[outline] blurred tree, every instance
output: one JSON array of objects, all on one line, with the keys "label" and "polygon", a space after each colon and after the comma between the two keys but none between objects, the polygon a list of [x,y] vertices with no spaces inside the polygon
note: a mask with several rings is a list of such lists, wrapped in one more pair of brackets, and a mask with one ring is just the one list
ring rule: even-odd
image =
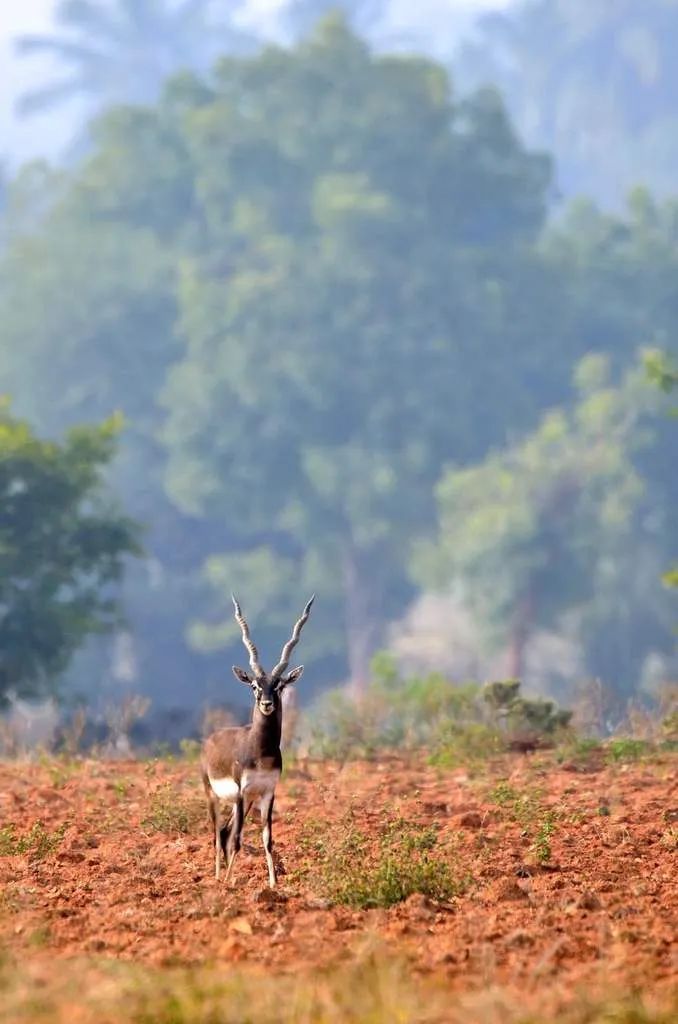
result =
[{"label": "blurred tree", "polygon": [[[133,516],[152,525],[147,538],[148,561],[131,565],[124,584],[126,605],[134,625],[135,660],[139,673],[134,685],[152,690],[155,703],[180,701],[186,678],[196,672],[196,658],[187,651],[183,637],[185,608],[195,604],[194,567],[208,553],[211,534],[206,523],[198,535],[165,497],[163,482],[163,451],[157,437],[163,416],[157,400],[169,367],[181,351],[174,329],[177,315],[176,282],[181,250],[172,237],[172,221],[184,222],[183,195],[169,185],[177,157],[151,133],[147,117],[146,158],[134,165],[113,141],[114,127],[99,128],[100,146],[75,174],[57,174],[38,167],[27,168],[12,185],[7,218],[12,241],[0,266],[0,380],[16,397],[17,410],[50,436],[77,422],[96,420],[117,406],[123,410],[127,425],[118,457],[108,470],[109,480]],[[80,683],[80,657],[69,672],[74,685],[85,689],[88,679]],[[108,213],[116,200],[126,204],[129,216]],[[117,133],[127,121],[125,113],[111,118]],[[156,167],[155,182],[144,172]],[[146,218],[137,215],[137,196]]]},{"label": "blurred tree", "polygon": [[[607,359],[591,355],[581,362],[576,373],[579,400],[570,412],[559,410],[548,413],[533,436],[503,451],[491,454],[480,465],[446,471],[438,486],[439,536],[434,542],[422,542],[413,562],[416,578],[426,585],[458,588],[481,621],[495,626],[495,639],[509,642],[510,658],[508,673],[519,678],[523,671],[525,650],[536,627],[552,627],[567,610],[579,609],[585,630],[597,630],[613,619],[628,628],[628,610],[639,607],[637,588],[645,574],[638,566],[648,564],[643,517],[643,482],[633,460],[636,452],[650,442],[643,423],[656,403],[642,371],[629,372],[619,388],[610,386]],[[617,659],[615,682],[628,687],[635,683],[639,666],[626,663],[627,647]],[[654,586],[654,611],[660,601],[659,587]]]},{"label": "blurred tree", "polygon": [[474,88],[489,81],[500,87],[520,128],[529,142],[546,148],[557,157],[559,183],[565,192],[588,194],[606,204],[618,204],[630,188],[642,181],[663,194],[675,190],[675,165],[678,158],[678,122],[674,100],[678,87],[678,65],[674,57],[678,31],[678,7],[674,0],[614,0],[527,0],[480,18],[474,40],[463,46],[454,65],[464,86]]},{"label": "blurred tree", "polygon": [[119,423],[116,417],[96,427],[73,428],[62,445],[38,439],[26,422],[14,418],[6,401],[0,411],[0,705],[12,696],[34,698],[46,695],[88,636],[113,630],[120,621],[115,585],[120,581],[127,556],[140,555],[138,527],[114,507],[103,485],[103,472],[115,454]]},{"label": "blurred tree", "polygon": [[[665,393],[670,393],[678,387],[678,369],[668,355],[660,350],[656,350],[647,355],[645,362],[646,370],[651,380]],[[672,568],[663,574],[663,579],[666,585],[670,587],[678,588],[678,563]],[[669,411],[674,417],[678,416],[678,408],[673,408]]]},{"label": "blurred tree", "polygon": [[243,0],[229,4],[229,14],[216,13],[214,0],[60,0],[55,13],[56,34],[22,35],[16,41],[17,51],[24,56],[50,54],[69,69],[64,78],[25,93],[18,101],[18,110],[24,114],[43,112],[74,98],[85,100],[90,110],[112,103],[144,103],[154,100],[168,77],[180,70],[207,71],[219,53],[249,49],[255,41],[236,28],[232,20],[233,14],[243,6]]},{"label": "blurred tree", "polygon": [[313,31],[320,20],[330,14],[342,14],[358,34],[372,39],[386,21],[389,7],[388,0],[289,0],[283,5],[282,20],[283,26],[292,38],[304,37]]},{"label": "blurred tree", "polygon": [[[560,326],[566,335],[585,337],[592,348],[609,352],[618,370],[624,368],[637,341],[670,354],[676,353],[675,324],[678,318],[678,293],[674,285],[678,271],[678,203],[675,199],[659,202],[644,189],[637,189],[630,195],[625,218],[603,214],[588,201],[578,201],[548,233],[542,249],[552,271],[563,276],[571,299],[562,313],[566,320]],[[677,558],[676,541],[678,537],[678,477],[675,454],[675,425],[666,417],[660,417],[653,426],[654,442],[643,458],[642,472],[658,546],[669,564]],[[670,361],[653,363],[656,381],[666,390],[671,384]],[[650,635],[652,627],[647,623],[646,632]],[[655,559],[647,570],[654,571]]]},{"label": "blurred tree", "polygon": [[[206,679],[204,694],[214,700],[222,655],[203,665],[183,642],[187,619],[195,620],[190,639],[202,651],[235,641],[229,593],[236,588],[265,645],[283,640],[291,611],[316,587],[321,595],[305,645],[316,657],[318,682],[343,674],[348,635],[352,676],[359,681],[382,622],[401,612],[412,591],[407,575],[410,539],[424,532],[433,517],[431,491],[444,463],[469,464],[535,426],[541,411],[569,399],[571,367],[590,347],[610,352],[617,371],[627,366],[639,342],[664,346],[678,313],[675,285],[678,255],[675,207],[637,193],[625,217],[606,217],[590,206],[575,209],[542,237],[549,185],[549,161],[521,145],[496,93],[485,89],[462,102],[453,97],[443,68],[421,58],[376,57],[335,17],[292,51],[272,48],[256,57],[224,59],[209,84],[190,74],[175,76],[154,106],[117,109],[97,122],[88,157],[67,171],[28,167],[10,187],[6,218],[10,241],[0,260],[0,378],[21,412],[47,434],[121,407],[129,424],[111,477],[130,514],[152,524],[148,561],[127,574],[127,601],[136,629],[139,682],[159,702],[182,700],[189,680]],[[644,577],[671,560],[666,544],[677,482],[669,429],[641,467],[646,488],[656,496],[657,523]],[[205,585],[198,586],[195,567],[204,563]]]},{"label": "blurred tree", "polygon": [[0,252],[6,243],[6,213],[8,189],[8,175],[4,161],[0,160]]},{"label": "blurred tree", "polygon": [[[194,640],[220,645],[234,635],[228,596],[236,581],[250,613],[276,626],[276,607],[290,617],[283,600],[292,589],[297,603],[309,587],[320,592],[315,632],[326,653],[347,650],[353,682],[363,683],[382,621],[400,608],[407,590],[405,550],[410,536],[430,514],[430,488],[444,457],[471,458],[501,434],[507,418],[531,417],[519,370],[524,354],[510,347],[504,324],[515,298],[511,278],[543,221],[549,162],[521,148],[494,93],[480,94],[458,108],[451,103],[444,73],[424,60],[373,57],[340,19],[330,18],[296,52],[270,51],[254,62],[221,64],[216,94],[189,124],[204,225],[203,250],[184,269],[179,301],[186,356],[172,372],[166,394],[170,492],[183,510],[229,523],[243,550],[208,560],[207,571],[228,617],[213,630],[196,626]],[[478,422],[480,402],[489,413]]]}]

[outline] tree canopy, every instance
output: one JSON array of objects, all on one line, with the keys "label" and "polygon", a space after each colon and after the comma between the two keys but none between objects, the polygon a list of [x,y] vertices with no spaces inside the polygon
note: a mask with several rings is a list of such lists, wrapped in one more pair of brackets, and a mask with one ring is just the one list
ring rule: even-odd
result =
[{"label": "tree canopy", "polygon": [[471,88],[490,81],[502,90],[521,130],[533,144],[545,147],[557,157],[559,183],[567,194],[586,194],[608,205],[619,206],[630,189],[642,182],[664,195],[674,192],[678,134],[674,100],[678,83],[674,44],[678,28],[678,8],[672,0],[647,0],[641,6],[634,0],[524,0],[505,9],[481,17],[473,39],[463,45],[455,62],[460,78]]},{"label": "tree canopy", "polygon": [[87,637],[114,629],[121,621],[115,585],[120,582],[127,557],[140,554],[138,527],[115,507],[104,486],[102,474],[114,455],[119,422],[114,418],[96,427],[73,428],[62,444],[37,438],[27,423],[14,417],[6,401],[0,408],[0,705],[11,696],[36,698],[49,692]]},{"label": "tree canopy", "polygon": [[[308,644],[318,684],[349,673],[359,683],[385,624],[400,615],[416,590],[409,572],[412,545],[435,525],[434,487],[447,466],[474,467],[536,430],[547,408],[560,407],[569,437],[572,369],[591,349],[607,355],[614,374],[624,377],[640,344],[668,347],[676,316],[677,206],[637,191],[624,213],[612,217],[581,203],[550,225],[551,160],[523,144],[495,91],[484,89],[461,100],[442,66],[417,56],[376,55],[336,16],[293,48],[271,47],[255,56],[223,58],[213,76],[178,75],[155,103],[111,110],[93,128],[91,150],[67,170],[27,167],[9,187],[0,268],[0,373],[20,412],[48,434],[121,408],[129,425],[110,477],[130,514],[148,523],[148,564],[131,569],[126,586],[142,686],[162,700],[182,700],[189,679],[204,678],[204,696],[223,695],[223,647],[235,641],[229,593],[236,589],[264,647],[279,644],[291,610],[317,589],[319,598]],[[655,565],[672,564],[668,546],[678,497],[669,424],[653,427],[653,444],[635,466],[655,530],[643,535],[644,577],[656,581]],[[633,634],[635,665],[654,641],[653,628]]]},{"label": "tree canopy", "polygon": [[[655,404],[643,371],[635,370],[618,389],[611,386],[606,358],[590,355],[577,368],[576,383],[580,397],[571,411],[555,410],[548,412],[535,432],[519,443],[489,455],[478,465],[446,471],[438,485],[439,533],[437,540],[421,544],[414,560],[415,573],[424,584],[459,588],[466,602],[510,647],[509,676],[520,677],[524,668],[525,648],[537,626],[553,626],[564,613],[610,602],[622,604],[624,592],[633,605],[634,571],[629,564],[629,551],[640,552],[643,481],[634,464],[634,454],[650,440],[638,426]],[[625,672],[624,664],[615,665],[617,672]]]},{"label": "tree canopy", "polygon": [[[490,416],[479,432],[472,427],[479,399],[510,406],[519,418],[524,398],[506,387],[506,364],[522,357],[508,348],[497,318],[482,297],[494,286],[497,301],[511,303],[508,265],[534,237],[544,217],[549,161],[521,148],[495,95],[481,94],[458,108],[451,102],[441,70],[424,60],[376,58],[338,21],[332,20],[296,53],[270,52],[252,64],[222,64],[216,93],[204,101],[191,126],[192,152],[210,226],[200,253],[185,268],[180,292],[181,326],[187,354],[172,370],[166,392],[169,489],[182,509],[230,521],[243,551],[208,563],[213,583],[245,572],[262,613],[277,604],[294,579],[302,590],[322,586],[328,627],[326,643],[337,650],[347,641],[353,679],[363,679],[379,627],[406,586],[400,550],[428,515],[428,492],[444,454],[473,455],[502,425]],[[467,357],[476,344],[484,348],[483,368]],[[451,408],[449,399],[463,375],[465,383]],[[230,589],[223,580],[224,608]]]}]

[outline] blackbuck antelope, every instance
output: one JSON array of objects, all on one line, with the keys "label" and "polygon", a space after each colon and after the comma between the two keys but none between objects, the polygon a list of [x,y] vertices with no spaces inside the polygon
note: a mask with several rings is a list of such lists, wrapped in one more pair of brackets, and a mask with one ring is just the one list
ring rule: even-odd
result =
[{"label": "blackbuck antelope", "polygon": [[[282,724],[282,693],[286,687],[300,678],[303,671],[303,664],[286,674],[291,653],[299,641],[301,631],[308,618],[315,594],[309,601],[294,627],[290,640],[284,645],[279,662],[269,675],[261,666],[256,648],[250,637],[249,628],[237,601],[233,596],[236,621],[240,627],[244,644],[249,654],[251,674],[233,665],[233,673],[239,681],[251,686],[255,699],[251,724],[243,727],[225,728],[213,733],[204,743],[201,770],[214,833],[215,875],[219,880],[222,852],[227,864],[226,881],[230,879],[235,858],[240,848],[243,824],[253,804],[258,801],[261,817],[264,849],[268,868],[269,885],[273,888],[276,884],[276,873],[272,852],[272,818],[275,790],[282,768],[280,744]],[[227,821],[222,816],[222,802],[232,805]]]}]

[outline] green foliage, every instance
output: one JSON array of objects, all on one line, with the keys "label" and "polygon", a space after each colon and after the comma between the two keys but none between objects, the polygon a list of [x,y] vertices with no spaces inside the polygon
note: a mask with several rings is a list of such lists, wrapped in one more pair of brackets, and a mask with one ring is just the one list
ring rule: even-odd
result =
[{"label": "green foliage", "polygon": [[462,890],[462,882],[457,878],[449,859],[451,851],[439,848],[436,829],[414,826],[403,819],[394,819],[382,824],[376,848],[371,838],[356,827],[353,813],[343,820],[330,826],[325,823],[309,823],[302,839],[302,850],[312,859],[313,869],[306,869],[311,883],[317,886],[319,895],[334,903],[361,909],[392,906],[417,893],[435,900],[450,900]]},{"label": "green foliage", "polygon": [[202,745],[200,741],[190,738],[182,738],[179,745],[182,756],[186,760],[192,762],[197,762],[200,756]]},{"label": "green foliage", "polygon": [[550,862],[552,856],[551,839],[555,831],[556,825],[555,813],[549,810],[540,821],[537,830],[536,836],[532,847],[536,860],[539,865],[544,865]]},{"label": "green foliage", "polygon": [[478,722],[468,722],[464,724],[448,722],[441,726],[429,759],[431,764],[444,768],[453,768],[462,765],[476,765],[484,763],[493,756],[501,754],[505,749],[505,740],[497,726]]},{"label": "green foliage", "polygon": [[96,427],[72,428],[62,444],[38,439],[26,422],[13,417],[6,402],[0,408],[0,602],[3,612],[0,624],[0,704],[11,694],[35,698],[48,692],[88,636],[108,632],[121,622],[114,587],[121,579],[127,556],[139,555],[138,527],[115,508],[104,487],[104,472],[114,455],[121,421],[115,417]]},{"label": "green foliage", "polygon": [[565,731],[570,724],[573,715],[572,711],[558,708],[553,701],[540,698],[526,698],[520,695],[520,680],[509,680],[488,683],[483,690],[483,698],[491,707],[504,732],[503,743],[511,745],[537,746]]},{"label": "green foliage", "polygon": [[586,737],[575,737],[559,745],[558,754],[559,762],[566,763],[576,770],[586,771],[601,765],[603,758],[603,747],[599,739]]},{"label": "green foliage", "polygon": [[[423,585],[459,588],[481,622],[494,629],[488,636],[497,643],[511,643],[514,671],[522,673],[525,648],[537,626],[553,626],[566,611],[592,604],[604,610],[606,601],[619,601],[620,588],[626,587],[642,499],[643,484],[632,455],[646,440],[638,425],[653,408],[653,394],[644,385],[644,376],[632,371],[617,388],[609,382],[607,358],[591,356],[579,364],[574,378],[580,395],[573,409],[548,412],[533,435],[505,450],[490,454],[480,465],[446,471],[438,485],[439,532],[435,540],[420,543],[414,562],[414,575]],[[540,714],[548,719],[549,708],[521,707],[526,724],[541,725]]]},{"label": "green foliage", "polygon": [[455,684],[436,672],[423,677],[402,678],[391,655],[383,651],[372,660],[372,680],[363,695],[357,696],[341,689],[325,692],[312,706],[306,716],[304,741],[314,756],[339,759],[373,757],[380,748],[414,749],[424,747],[430,750],[431,762],[444,767],[485,760],[504,751],[518,740],[536,746],[552,743],[570,724],[572,712],[559,708],[551,701],[520,696],[520,681],[512,680],[489,683],[483,687],[476,683]]},{"label": "green foliage", "polygon": [[542,794],[540,790],[532,788],[518,790],[505,781],[500,781],[489,794],[489,799],[505,811],[508,817],[525,827],[531,826],[540,815]]},{"label": "green foliage", "polygon": [[518,823],[527,837],[531,838],[530,849],[537,863],[542,866],[550,862],[552,855],[551,841],[556,831],[559,815],[557,810],[543,805],[542,792],[537,788],[522,788],[518,790],[505,781],[497,784],[488,796],[489,800],[501,808],[503,815],[510,820]]},{"label": "green foliage", "polygon": [[678,706],[665,715],[662,721],[662,731],[666,744],[678,746]]},{"label": "green foliage", "polygon": [[674,388],[678,387],[678,369],[675,368],[667,355],[659,350],[654,350],[649,352],[645,355],[644,364],[648,376],[660,389],[666,393],[670,393]]},{"label": "green foliage", "polygon": [[632,762],[641,759],[649,753],[651,749],[651,745],[648,741],[630,737],[620,737],[611,739],[606,745],[606,751],[608,759],[613,763],[628,762]]},{"label": "green foliage", "polygon": [[171,784],[167,783],[159,787],[150,795],[149,804],[149,811],[142,821],[142,827],[150,830],[168,834],[188,834],[192,832],[204,822],[204,808],[200,802],[193,800],[188,800],[177,791]]},{"label": "green foliage", "polygon": [[305,35],[316,27],[321,18],[327,20],[338,17],[345,18],[360,35],[374,36],[388,15],[388,0],[285,0],[282,11],[284,25],[295,38]]},{"label": "green foliage", "polygon": [[481,688],[475,683],[455,685],[436,672],[424,677],[401,678],[389,653],[381,652],[372,661],[372,678],[365,692],[359,696],[340,689],[327,691],[313,703],[306,716],[305,729],[310,752],[316,756],[341,759],[373,756],[380,748],[414,748],[436,742],[440,736],[447,733],[452,722],[463,728],[478,719],[478,696]]},{"label": "green foliage", "polygon": [[[352,677],[363,683],[381,619],[400,606],[407,587],[403,554],[414,531],[428,517],[430,488],[443,458],[475,451],[499,426],[489,417],[479,435],[472,427],[481,391],[489,405],[524,415],[524,397],[507,388],[509,355],[504,340],[506,306],[514,301],[508,271],[539,228],[544,215],[549,161],[525,151],[512,132],[499,102],[486,96],[455,105],[442,69],[427,60],[373,56],[339,21],[329,20],[305,44],[290,52],[273,50],[250,62],[224,61],[214,89],[187,101],[182,144],[190,147],[191,171],[209,229],[199,253],[183,264],[178,296],[183,358],[172,370],[166,391],[169,493],[183,511],[227,522],[238,547],[206,562],[206,581],[213,589],[217,611],[208,625],[190,633],[201,646],[229,639],[231,631],[230,580],[244,576],[248,603],[271,630],[290,591],[323,590],[314,634],[329,655],[348,649]],[[465,357],[465,336],[478,337],[486,358],[474,368]],[[463,371],[467,383],[450,418],[448,395]],[[489,269],[486,257],[500,241],[507,256]],[[482,299],[492,290],[495,306]]]},{"label": "green foliage", "polygon": [[[650,379],[665,393],[669,393],[678,386],[678,370],[672,360],[667,357],[666,353],[656,350],[647,354],[645,360],[645,368]],[[666,587],[678,588],[678,565],[663,574],[662,580]],[[678,414],[678,408],[670,410],[674,416]]]},{"label": "green foliage", "polygon": [[28,855],[32,859],[43,859],[51,854],[62,842],[67,827],[64,823],[51,832],[41,822],[37,820],[25,836],[16,836],[14,825],[11,824],[0,828],[0,856]]},{"label": "green foliage", "polygon": [[[36,428],[50,436],[71,423],[99,419],[119,405],[130,423],[113,476],[129,513],[149,524],[150,563],[128,574],[127,590],[139,682],[164,702],[183,702],[187,677],[216,680],[223,669],[213,653],[236,642],[229,596],[237,581],[263,649],[276,648],[289,624],[289,611],[312,589],[323,595],[304,647],[318,683],[346,675],[363,684],[385,624],[399,616],[412,596],[409,573],[412,543],[431,529],[431,490],[443,470],[476,467],[496,447],[534,427],[541,412],[567,400],[572,365],[594,345],[624,366],[640,342],[667,349],[676,321],[676,203],[659,204],[639,190],[619,217],[580,204],[542,234],[550,193],[550,161],[520,141],[498,95],[486,89],[460,99],[440,64],[419,57],[375,54],[338,18],[329,18],[305,41],[289,49],[271,47],[248,59],[225,58],[208,80],[181,73],[150,106],[117,107],[96,123],[88,152],[62,170],[28,167],[7,188],[0,256],[0,375]],[[482,612],[501,633],[521,576],[543,580],[537,616],[548,622],[574,599],[595,675],[636,682],[646,653],[668,648],[663,595],[655,594],[658,572],[674,560],[676,489],[672,458],[674,443],[666,431],[634,466],[635,478],[612,465],[619,434],[612,437],[608,478],[597,477],[598,506],[556,516],[555,543],[566,556],[555,574],[548,563],[546,518],[523,506],[519,479],[492,483],[500,510],[496,531],[480,516],[477,526],[512,547],[507,571],[490,576],[495,597]],[[212,44],[228,49],[237,42],[204,30],[206,6],[112,3],[103,22],[89,2],[60,8],[59,35],[28,44],[35,51],[47,44],[75,72],[67,87],[93,89],[98,97],[155,97],[159,78],[178,65],[201,69]],[[593,609],[578,570],[594,542],[591,525],[600,511],[605,542],[592,584],[601,598]],[[305,0],[286,9],[296,27],[326,6],[323,0]],[[634,517],[641,502],[645,514],[633,523],[638,543],[615,550],[625,516]],[[573,419],[565,412],[543,422],[552,432]],[[547,470],[545,500],[557,501],[557,482]],[[368,7],[344,4],[359,25]],[[147,60],[149,37],[162,65]],[[631,415],[634,452],[642,439]],[[478,551],[477,538],[469,538],[468,562]],[[205,672],[193,652],[212,657]],[[539,556],[524,535],[537,532]]]}]

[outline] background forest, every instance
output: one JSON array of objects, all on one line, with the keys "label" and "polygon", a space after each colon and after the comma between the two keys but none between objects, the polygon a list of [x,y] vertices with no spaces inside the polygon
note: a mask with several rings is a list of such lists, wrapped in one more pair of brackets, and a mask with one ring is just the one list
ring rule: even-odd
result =
[{"label": "background forest", "polygon": [[304,641],[304,700],[335,683],[366,684],[373,654],[388,647],[406,671],[440,670],[454,680],[520,676],[529,689],[568,700],[592,679],[603,682],[613,715],[631,697],[650,700],[676,673],[674,564],[678,564],[678,425],[673,417],[678,311],[678,124],[674,112],[678,3],[530,0],[448,25],[442,10],[435,40],[419,25],[400,26],[387,0],[342,5],[290,0],[265,27],[243,16],[243,4],[158,0],[61,0],[51,34],[18,39],[22,60],[48,53],[59,70],[17,100],[23,118],[82,116],[58,158],[21,164],[8,149],[0,193],[0,390],[11,397],[0,419],[0,696],[103,702],[142,692],[160,711],[242,700],[228,667],[242,658],[229,595],[235,590],[270,661],[311,591],[319,595]]}]

